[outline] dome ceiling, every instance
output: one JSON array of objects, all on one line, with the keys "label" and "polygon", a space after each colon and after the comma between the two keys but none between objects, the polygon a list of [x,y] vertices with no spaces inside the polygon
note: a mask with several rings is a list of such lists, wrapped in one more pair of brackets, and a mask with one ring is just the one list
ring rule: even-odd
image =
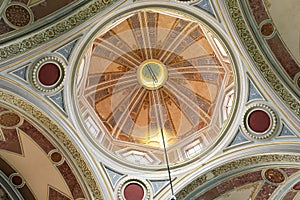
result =
[{"label": "dome ceiling", "polygon": [[[296,43],[288,43],[297,40],[295,32],[289,38],[281,27],[283,20],[276,20],[278,4],[273,0],[233,0],[149,1],[104,0],[86,1],[62,0],[59,5],[56,0],[13,0],[0,3],[1,18],[4,29],[1,35],[2,46],[0,50],[1,75],[0,104],[0,167],[4,173],[0,177],[0,198],[49,199],[170,199],[172,191],[167,178],[171,179],[176,199],[238,199],[245,197],[256,199],[300,199],[299,141],[299,101],[298,97],[299,67],[293,59],[297,52]],[[169,171],[160,131],[161,126],[168,144],[166,150],[169,162]],[[44,6],[48,13],[38,10],[43,16],[38,17],[33,11],[34,6],[40,7]],[[282,7],[291,17],[292,11],[287,4]],[[56,9],[49,9],[53,3]]]},{"label": "dome ceiling", "polygon": [[83,61],[88,70],[84,85],[84,98],[94,110],[101,122],[114,141],[120,141],[162,148],[162,140],[160,131],[162,127],[168,147],[195,133],[202,132],[192,139],[198,138],[200,134],[204,135],[200,142],[206,141],[210,142],[214,139],[221,127],[217,122],[213,128],[212,121],[222,121],[219,116],[221,107],[217,97],[225,99],[225,89],[233,85],[233,76],[227,53],[220,43],[211,33],[198,23],[172,14],[152,11],[140,11],[112,25],[106,32],[95,38]]}]

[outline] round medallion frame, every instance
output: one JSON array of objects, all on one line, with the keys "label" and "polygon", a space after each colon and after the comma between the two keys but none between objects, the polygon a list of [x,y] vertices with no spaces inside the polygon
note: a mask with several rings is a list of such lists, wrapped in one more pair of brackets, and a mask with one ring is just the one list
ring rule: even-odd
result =
[{"label": "round medallion frame", "polygon": [[137,184],[142,187],[144,192],[144,196],[143,196],[142,200],[150,200],[151,195],[150,190],[151,192],[149,184],[145,181],[140,179],[141,178],[135,177],[127,177],[120,181],[117,192],[117,196],[119,200],[123,200],[125,199],[124,192],[125,188],[130,184]]},{"label": "round medallion frame", "polygon": [[[16,29],[17,30],[21,28],[23,28],[33,23],[34,19],[34,16],[32,12],[27,6],[27,5],[24,4],[19,2],[14,2],[7,4],[5,8],[2,16],[4,21],[12,28]],[[19,6],[23,8],[29,13],[29,17],[30,17],[29,21],[26,25],[22,26],[17,26],[11,23],[7,17],[5,13],[6,13],[6,10],[11,6]]]},{"label": "round medallion frame", "polygon": [[4,114],[8,114],[11,113],[18,116],[19,118],[19,122],[15,124],[13,126],[9,126],[1,125],[0,123],[0,127],[3,127],[9,129],[14,129],[18,127],[22,124],[23,124],[24,119],[19,115],[16,113],[9,110],[1,112],[0,111],[0,116]]},{"label": "round medallion frame", "polygon": [[[141,85],[147,89],[151,90],[155,90],[158,89],[164,85],[168,78],[168,71],[166,67],[161,61],[153,59],[148,59],[141,63],[137,70],[137,77],[138,81],[140,84]],[[147,80],[148,77],[145,77],[144,69],[147,68],[148,70],[148,65],[151,71],[149,71],[150,75],[152,74],[154,76],[152,81]],[[151,65],[155,67],[157,71],[158,68],[159,70],[158,77],[153,70],[152,71]],[[157,81],[157,83],[154,82]]]},{"label": "round medallion frame", "polygon": [[[47,56],[38,60],[33,66],[31,76],[32,74],[32,82],[35,88],[43,92],[47,93],[54,92],[60,89],[63,85],[66,75],[65,62],[61,59],[57,57],[53,56]],[[39,77],[39,72],[43,65],[48,64],[48,63],[55,64],[59,71],[59,76],[57,80],[54,84],[50,85],[45,85],[42,83],[40,81],[38,75]]]},{"label": "round medallion frame", "polygon": [[[257,103],[249,106],[248,107],[244,113],[243,116],[243,121],[242,128],[245,133],[253,139],[258,140],[260,140],[269,139],[269,138],[274,136],[278,127],[278,118],[272,108],[267,105],[261,103]],[[254,111],[262,111],[266,113],[269,117],[270,121],[270,125],[269,126],[265,131],[261,132],[257,132],[251,128],[248,121],[250,116]]]},{"label": "round medallion frame", "polygon": [[[9,177],[9,179],[12,184],[15,188],[22,188],[26,183],[24,179],[17,173],[12,173]],[[13,178],[15,177],[19,177],[20,178],[22,182],[18,185],[17,185],[13,183]]]},{"label": "round medallion frame", "polygon": [[[51,150],[48,154],[48,156],[52,163],[56,166],[58,166],[64,163],[65,159],[63,155],[56,149]],[[60,160],[56,162],[57,161],[53,160],[52,156],[53,154],[57,154],[61,156],[61,159]]]},{"label": "round medallion frame", "polygon": [[[264,180],[268,183],[272,185],[277,186],[286,182],[287,178],[287,174],[281,169],[277,168],[268,168],[270,169],[266,169],[262,170],[261,174]],[[275,170],[282,174],[282,175],[284,179],[282,182],[273,182],[269,180],[266,176],[266,172],[269,170]]]},{"label": "round medallion frame", "polygon": [[261,22],[259,26],[259,29],[262,35],[265,39],[270,39],[274,37],[277,31],[276,32],[276,28],[273,23],[272,20],[265,20]]}]

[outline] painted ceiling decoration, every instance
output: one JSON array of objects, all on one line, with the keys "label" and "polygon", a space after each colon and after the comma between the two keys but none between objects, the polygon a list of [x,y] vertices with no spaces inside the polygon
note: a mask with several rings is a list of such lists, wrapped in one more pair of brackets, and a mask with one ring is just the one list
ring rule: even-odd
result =
[{"label": "painted ceiling decoration", "polygon": [[239,131],[236,133],[236,135],[232,141],[229,145],[228,147],[235,147],[237,145],[242,145],[242,144],[250,142],[248,138],[245,136],[244,135],[241,130],[237,130]]},{"label": "painted ceiling decoration", "polygon": [[[294,155],[274,154],[270,154],[268,155],[257,155],[233,161],[212,169],[207,169],[204,174],[196,178],[194,177],[192,182],[186,186],[179,192],[175,195],[180,199],[188,199],[192,197],[195,199],[239,199],[241,196],[254,199],[276,199],[275,195],[291,195],[288,190],[297,193],[297,190],[293,190],[292,187],[297,188],[300,168],[295,167],[299,161],[299,157]],[[289,188],[282,194],[280,188]],[[219,181],[214,181],[215,177],[219,177]],[[284,165],[280,165],[279,163],[285,163]],[[291,182],[295,184],[290,184]]]},{"label": "painted ceiling decoration", "polygon": [[204,0],[200,1],[194,5],[206,11],[212,15],[215,16],[214,9],[212,7],[210,0]]},{"label": "painted ceiling decoration", "polygon": [[68,62],[69,60],[69,59],[72,53],[72,51],[77,43],[79,39],[76,39],[74,40],[60,48],[55,52],[57,52],[63,56]]},{"label": "painted ceiling decoration", "polygon": [[[5,164],[18,170],[18,172],[12,173],[8,171],[4,171],[5,175],[10,179],[13,184],[19,191],[22,195],[25,182],[28,191],[33,191],[30,197],[24,195],[24,199],[56,199],[55,196],[65,196],[64,199],[70,199],[85,198],[84,190],[80,185],[76,176],[72,171],[67,160],[58,149],[53,146],[45,136],[29,122],[21,116],[14,112],[3,107],[1,107],[0,119],[1,135],[2,140],[0,143],[2,161],[10,164]],[[31,179],[32,176],[40,177],[37,179]],[[52,192],[48,193],[49,187]]]},{"label": "painted ceiling decoration", "polygon": [[[264,6],[264,1],[260,0],[255,1],[249,1],[248,5],[250,9],[252,15],[251,19],[255,21],[256,25],[255,28],[253,25],[252,28],[256,31],[260,31],[263,38],[267,44],[271,51],[278,61],[282,68],[287,74],[293,82],[296,74],[300,72],[299,65],[294,57],[289,50],[285,48],[284,42],[280,36],[279,32],[276,29],[275,25],[272,20],[269,11],[268,13],[268,8]],[[299,58],[299,55],[294,55]]]},{"label": "painted ceiling decoration", "polygon": [[[299,166],[300,109],[299,22],[300,4],[298,0],[291,0],[284,3],[274,0],[169,0],[165,1],[131,0],[13,0],[0,2],[0,199],[59,199],[160,200],[171,199],[171,190],[162,139],[168,143],[166,148],[174,192],[177,200],[194,199],[238,200],[243,199],[276,199],[293,200],[300,199]],[[163,126],[163,137],[158,133]]]},{"label": "painted ceiling decoration", "polygon": [[279,135],[279,136],[286,137],[299,137],[291,131],[290,128],[288,128],[283,122],[282,127],[282,129]]},{"label": "painted ceiling decoration", "polygon": [[27,74],[28,66],[23,66],[25,67],[22,67],[12,71],[11,74],[12,74],[17,77],[21,79],[22,80],[27,82]]},{"label": "painted ceiling decoration", "polygon": [[45,93],[55,92],[55,91],[60,89],[62,87],[65,77],[65,64],[63,61],[56,57],[51,56],[47,56],[47,57],[42,58],[36,62],[32,68],[32,74],[30,74],[32,78],[32,82],[35,88]]},{"label": "painted ceiling decoration", "polygon": [[113,187],[115,187],[117,182],[119,181],[122,176],[124,176],[124,174],[119,173],[109,168],[104,166],[105,169],[107,174],[108,174],[108,175],[110,179],[110,181]]},{"label": "painted ceiling decoration", "polygon": [[2,14],[0,21],[1,27],[0,34],[3,38],[8,37],[12,34],[29,31],[32,25],[34,28],[39,27],[53,21],[58,17],[71,11],[75,8],[79,6],[84,4],[84,1],[64,0],[13,0],[9,1],[3,1],[0,5],[0,10]]},{"label": "painted ceiling decoration", "polygon": [[249,80],[248,84],[249,90],[248,97],[248,101],[258,100],[262,100],[264,99],[261,94],[261,93],[257,88],[253,82],[254,81]]},{"label": "painted ceiling decoration", "polygon": [[[45,125],[55,135],[57,144],[62,148],[61,145],[65,146],[68,150],[70,155],[62,155],[62,152],[53,145],[47,137],[42,133],[23,116],[16,113],[5,106],[0,108],[1,112],[0,119],[1,133],[0,131],[1,139],[0,146],[1,148],[0,157],[10,163],[2,166],[12,166],[17,169],[22,171],[27,178],[26,182],[31,183],[30,187],[36,190],[31,192],[27,188],[24,194],[31,195],[28,199],[55,199],[59,196],[65,196],[64,199],[90,198],[90,195],[93,195],[95,199],[102,199],[102,195],[95,184],[94,178],[87,167],[85,162],[74,145],[60,129],[57,125],[52,122],[45,114],[27,102],[20,98],[5,91],[0,91],[0,99],[2,103],[16,106],[28,115],[35,118],[36,123]],[[80,176],[74,174],[68,162],[75,162],[69,158],[67,159],[65,156],[75,157],[78,166],[81,170]],[[88,193],[82,186],[83,182],[90,187],[91,193]],[[54,184],[47,198],[48,185]],[[35,176],[39,172],[38,177],[45,177],[38,179],[30,179]],[[9,178],[12,173],[10,170],[5,175]],[[41,184],[46,186],[41,191]],[[82,175],[86,180],[82,181]],[[39,171],[35,164],[40,167]],[[63,194],[60,193],[63,187]],[[44,182],[50,180],[53,182]],[[26,159],[26,154],[29,157]]]},{"label": "painted ceiling decoration", "polygon": [[[230,11],[231,16],[236,29],[240,29],[238,33],[244,44],[247,47],[249,55],[250,55],[255,63],[257,68],[265,79],[277,94],[294,113],[299,117],[300,115],[300,107],[299,100],[292,95],[293,88],[288,88],[280,82],[276,70],[284,70],[292,79],[300,72],[300,68],[285,48],[282,43],[282,41],[276,40],[274,46],[278,45],[281,51],[277,51],[278,50],[275,46],[271,52],[275,54],[275,56],[278,60],[282,60],[281,65],[285,65],[280,67],[278,64],[273,64],[278,67],[275,69],[270,63],[265,60],[269,59],[262,54],[261,54],[258,46],[253,37],[248,29],[246,19],[243,15],[242,7],[239,2],[235,1],[226,1],[227,6]],[[248,2],[258,11],[254,13],[257,15],[256,20],[262,21],[261,17],[267,18],[267,14],[262,0],[252,0]],[[299,97],[299,86],[296,90],[296,96]],[[295,80],[295,83],[298,84],[298,80]],[[273,52],[274,48],[276,48],[276,52]],[[286,83],[289,84],[289,81]],[[270,51],[267,52],[270,53]]]},{"label": "painted ceiling decoration", "polygon": [[117,191],[118,200],[129,199],[139,199],[148,200],[152,199],[150,191],[151,190],[150,187],[149,183],[143,180],[139,179],[135,177],[126,177],[119,183],[119,187]]},{"label": "painted ceiling decoration", "polygon": [[0,49],[0,61],[5,60],[22,53],[30,50],[41,45],[46,43],[71,30],[82,23],[86,21],[98,13],[102,11],[108,6],[114,2],[114,0],[108,0],[104,1],[100,0],[101,1],[94,1],[89,3],[85,6],[82,7],[82,9],[76,10],[78,12],[73,13],[66,19],[59,23],[53,24],[48,27],[42,31],[37,33],[33,35],[29,35],[22,40],[21,42],[10,44]]},{"label": "painted ceiling decoration", "polygon": [[[79,76],[79,101],[82,105],[80,109],[84,112],[89,112],[84,117],[88,127],[93,123],[100,121],[106,127],[101,132],[107,132],[100,143],[105,140],[111,140],[110,147],[119,151],[122,145],[126,149],[129,143],[143,145],[145,149],[149,146],[156,151],[162,151],[160,127],[164,129],[166,145],[173,149],[174,158],[170,158],[172,162],[181,161],[180,157],[175,153],[186,144],[185,138],[191,138],[204,148],[214,140],[223,123],[219,124],[215,121],[224,121],[229,116],[220,117],[224,115],[220,99],[224,99],[230,92],[234,92],[233,83],[234,79],[229,57],[227,51],[216,37],[202,25],[198,23],[171,13],[157,12],[148,10],[132,14],[125,18],[101,35],[96,37],[83,58],[81,68],[88,68],[87,77]],[[97,124],[95,129],[103,129]],[[98,116],[95,120],[94,114]],[[97,133],[93,133],[97,138]]]},{"label": "painted ceiling decoration", "polygon": [[4,186],[3,188],[1,184],[0,186],[0,198],[4,199],[4,200],[8,199],[12,199],[11,198],[6,190],[6,189]]},{"label": "painted ceiling decoration", "polygon": [[64,94],[64,90],[61,90],[56,93],[56,94],[48,96],[51,101],[62,110],[63,110],[64,113],[65,111],[65,107]]},{"label": "painted ceiling decoration", "polygon": [[243,131],[251,137],[255,139],[266,139],[272,136],[277,132],[278,126],[278,118],[275,113],[269,106],[262,104],[253,104],[249,106],[248,106],[245,113],[244,114],[244,123],[242,126]]},{"label": "painted ceiling decoration", "polygon": [[[283,185],[291,175],[293,175],[300,170],[297,168],[278,168],[278,166],[275,168],[268,168],[264,169],[241,174],[230,179],[230,178],[226,180],[214,187],[204,193],[200,194],[196,199],[206,200],[211,199],[237,199],[241,197],[248,199],[264,199],[275,198],[276,190],[283,186]],[[299,183],[296,183],[291,191],[284,196],[284,198],[297,198],[296,196],[298,192],[297,187]]]}]

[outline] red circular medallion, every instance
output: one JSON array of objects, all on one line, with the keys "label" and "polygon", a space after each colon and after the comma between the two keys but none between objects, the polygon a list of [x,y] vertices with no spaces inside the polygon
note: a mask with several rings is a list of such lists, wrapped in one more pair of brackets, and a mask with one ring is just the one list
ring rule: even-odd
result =
[{"label": "red circular medallion", "polygon": [[55,152],[51,154],[51,160],[56,163],[61,161],[62,159],[62,155],[60,153],[56,152]]},{"label": "red circular medallion", "polygon": [[43,85],[50,86],[56,83],[58,80],[60,76],[60,71],[57,65],[53,63],[45,63],[47,64],[43,64],[38,72],[38,78],[39,80]]},{"label": "red circular medallion", "polygon": [[16,175],[14,176],[13,176],[11,180],[14,185],[18,186],[22,184],[23,182],[22,178],[20,176]]},{"label": "red circular medallion", "polygon": [[263,25],[261,29],[261,33],[265,36],[269,36],[274,32],[274,28],[272,24],[271,23],[267,23]]},{"label": "red circular medallion", "polygon": [[10,112],[9,113],[5,113],[1,115],[0,116],[0,125],[8,127],[12,127],[17,125],[20,121],[21,120],[19,116],[17,114]]},{"label": "red circular medallion", "polygon": [[142,200],[144,196],[144,191],[142,187],[138,184],[134,183],[131,183],[127,185],[124,190],[124,196],[126,200]]},{"label": "red circular medallion", "polygon": [[248,122],[249,126],[252,130],[256,132],[261,133],[265,132],[270,127],[271,121],[270,117],[265,111],[261,110],[255,110],[249,115]]},{"label": "red circular medallion", "polygon": [[277,169],[268,169],[267,171],[266,169],[265,175],[266,179],[271,182],[274,183],[282,183],[285,179],[284,175]]},{"label": "red circular medallion", "polygon": [[300,182],[296,183],[293,187],[294,190],[300,190]]}]

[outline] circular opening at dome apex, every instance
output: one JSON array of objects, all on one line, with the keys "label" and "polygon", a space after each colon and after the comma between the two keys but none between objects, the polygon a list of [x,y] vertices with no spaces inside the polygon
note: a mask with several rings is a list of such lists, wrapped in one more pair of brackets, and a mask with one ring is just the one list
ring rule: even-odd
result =
[{"label": "circular opening at dome apex", "polygon": [[138,80],[142,86],[146,88],[146,89],[155,90],[163,86],[163,85],[166,81],[168,77],[168,72],[164,64],[157,60],[151,59],[149,60],[145,60],[139,67],[137,71],[137,76]]}]

